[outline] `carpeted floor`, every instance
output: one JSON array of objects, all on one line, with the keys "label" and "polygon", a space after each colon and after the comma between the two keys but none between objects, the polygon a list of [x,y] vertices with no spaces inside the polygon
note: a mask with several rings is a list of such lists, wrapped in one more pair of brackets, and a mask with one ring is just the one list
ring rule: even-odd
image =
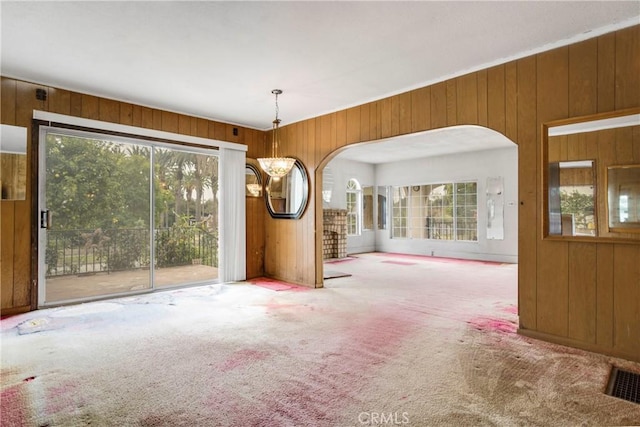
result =
[{"label": "carpeted floor", "polygon": [[640,405],[603,394],[611,364],[640,373],[638,364],[537,341],[517,335],[517,265],[450,261],[418,257],[407,259],[392,255],[366,254],[340,266],[340,270],[353,276],[328,280],[324,289],[301,291],[261,279],[259,283],[220,284],[50,309],[6,318],[1,321],[2,389],[1,396],[1,426],[352,426],[373,425],[449,426],[516,425],[640,425]]}]

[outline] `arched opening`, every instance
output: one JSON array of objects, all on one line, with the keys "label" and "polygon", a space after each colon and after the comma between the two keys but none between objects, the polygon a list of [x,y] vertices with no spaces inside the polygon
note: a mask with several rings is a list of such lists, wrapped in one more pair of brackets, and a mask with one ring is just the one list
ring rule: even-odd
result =
[{"label": "arched opening", "polygon": [[[350,145],[332,153],[320,164],[317,173],[317,191],[325,197],[317,197],[323,207],[317,211],[323,220],[318,222],[322,227],[336,229],[327,213],[347,211],[346,195],[341,198],[337,189],[344,189],[353,178],[360,184],[363,197],[363,209],[370,203],[370,228],[363,227],[359,236],[346,235],[343,250],[337,249],[346,258],[357,253],[377,252],[469,260],[511,263],[517,263],[518,239],[518,146],[499,132],[480,126],[456,126],[380,140]],[[324,283],[325,275],[324,261],[316,266],[318,283]],[[323,244],[323,261],[334,257],[328,256]]]}]

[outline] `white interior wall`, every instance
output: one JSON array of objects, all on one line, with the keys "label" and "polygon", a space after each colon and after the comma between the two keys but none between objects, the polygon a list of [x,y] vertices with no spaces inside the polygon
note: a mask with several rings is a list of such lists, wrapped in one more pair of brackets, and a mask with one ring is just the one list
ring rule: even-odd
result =
[{"label": "white interior wall", "polygon": [[[346,192],[347,184],[350,179],[356,179],[362,187],[372,186],[375,185],[375,168],[373,164],[364,163],[345,159],[335,158],[326,166],[330,168],[333,179],[333,183],[328,185],[323,184],[323,190],[331,190],[333,194],[329,203],[323,201],[323,208],[340,209],[346,209]],[[347,236],[347,253],[350,254],[376,251],[376,235],[375,230],[363,230],[361,236]]]},{"label": "white interior wall", "polygon": [[[376,231],[375,250],[383,252],[392,252],[505,262],[517,262],[518,212],[517,200],[518,194],[518,155],[517,148],[514,143],[513,147],[447,155],[376,165],[376,185],[392,186],[413,185],[466,181],[476,181],[478,194],[478,242],[462,242],[421,239],[390,238],[390,230]],[[486,231],[487,223],[487,202],[486,191],[487,177],[504,177],[504,240],[488,240]],[[390,210],[392,201],[388,201]]]},{"label": "white interior wall", "polygon": [[[350,179],[355,178],[363,186],[390,186],[413,185],[466,181],[476,181],[478,194],[478,242],[443,241],[423,239],[391,238],[390,221],[387,230],[363,230],[362,236],[349,236],[347,242],[347,253],[351,254],[374,251],[391,252],[504,262],[517,262],[518,231],[518,208],[517,204],[518,190],[518,156],[517,147],[514,143],[512,147],[446,155],[376,165],[336,158],[327,165],[331,172],[333,182],[323,186],[323,190],[332,190],[331,201],[322,203],[324,208],[346,209],[346,185]],[[487,208],[486,185],[488,177],[504,177],[504,240],[487,240]],[[374,205],[374,225],[377,225],[377,207]],[[388,205],[389,213],[393,203],[389,199]]]}]

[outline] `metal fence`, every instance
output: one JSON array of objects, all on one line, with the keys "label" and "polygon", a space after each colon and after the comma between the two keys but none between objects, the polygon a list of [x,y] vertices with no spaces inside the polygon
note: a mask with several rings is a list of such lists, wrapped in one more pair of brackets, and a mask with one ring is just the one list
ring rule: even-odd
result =
[{"label": "metal fence", "polygon": [[454,225],[454,220],[447,218],[438,218],[426,217],[425,228],[428,239],[448,240],[471,241],[477,241],[477,222],[474,220],[466,221],[458,219],[455,228]]},{"label": "metal fence", "polygon": [[[149,268],[151,263],[150,238],[148,229],[97,229],[95,230],[48,230],[47,235],[47,244],[45,258],[47,277],[77,274],[123,271],[142,268]],[[154,267],[167,267],[196,264],[218,267],[218,242],[217,233],[194,227],[187,228],[160,228],[153,231],[154,241],[156,249]]]}]

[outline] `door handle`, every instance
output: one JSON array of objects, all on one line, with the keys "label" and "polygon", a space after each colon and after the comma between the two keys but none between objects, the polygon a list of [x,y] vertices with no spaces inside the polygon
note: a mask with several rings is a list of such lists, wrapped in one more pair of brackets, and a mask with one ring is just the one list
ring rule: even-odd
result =
[{"label": "door handle", "polygon": [[40,228],[46,229],[50,229],[51,227],[51,211],[47,209],[45,210],[41,210],[40,215]]}]

